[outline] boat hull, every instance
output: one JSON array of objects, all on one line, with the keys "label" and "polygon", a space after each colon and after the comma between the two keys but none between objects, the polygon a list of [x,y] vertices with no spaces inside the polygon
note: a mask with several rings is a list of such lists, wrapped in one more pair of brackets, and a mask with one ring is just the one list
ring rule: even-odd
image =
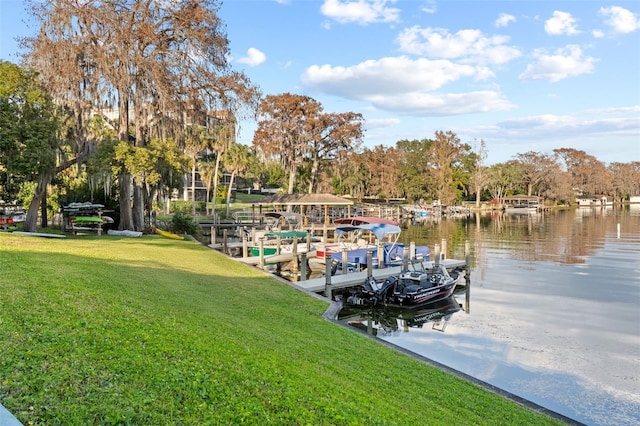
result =
[{"label": "boat hull", "polygon": [[380,283],[371,277],[366,280],[364,284],[354,289],[347,299],[347,304],[356,305],[375,306],[379,305],[395,307],[416,308],[448,298],[452,295],[462,275],[456,272],[448,272],[442,265],[427,271],[404,272],[396,276],[390,276]]}]

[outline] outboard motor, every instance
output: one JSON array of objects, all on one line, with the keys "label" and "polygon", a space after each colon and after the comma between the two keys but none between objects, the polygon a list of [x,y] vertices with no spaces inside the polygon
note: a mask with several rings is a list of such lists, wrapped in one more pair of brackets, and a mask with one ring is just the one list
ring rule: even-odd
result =
[{"label": "outboard motor", "polygon": [[331,276],[334,276],[336,273],[339,265],[339,261],[335,260],[331,260]]},{"label": "outboard motor", "polygon": [[394,276],[390,276],[385,280],[380,288],[377,293],[379,298],[382,302],[386,302],[390,296],[394,294],[396,287],[398,283],[398,278]]}]

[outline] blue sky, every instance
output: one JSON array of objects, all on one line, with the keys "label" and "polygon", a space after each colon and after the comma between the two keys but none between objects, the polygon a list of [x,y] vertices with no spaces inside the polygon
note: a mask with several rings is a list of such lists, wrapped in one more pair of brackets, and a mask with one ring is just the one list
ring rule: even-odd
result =
[{"label": "blue sky", "polygon": [[[640,161],[640,1],[563,1],[299,0],[226,0],[219,11],[227,27],[233,67],[243,70],[266,94],[294,93],[308,95],[321,102],[327,112],[359,112],[366,120],[365,146],[393,146],[397,140],[432,138],[436,130],[454,131],[462,141],[473,145],[482,139],[488,148],[487,164],[506,161],[526,151],[551,153],[554,148],[568,147],[582,150],[607,163]],[[2,0],[0,4],[0,59],[15,60],[16,44],[13,38],[36,30],[26,23],[23,1]],[[242,122],[239,141],[250,145],[256,123]]]}]

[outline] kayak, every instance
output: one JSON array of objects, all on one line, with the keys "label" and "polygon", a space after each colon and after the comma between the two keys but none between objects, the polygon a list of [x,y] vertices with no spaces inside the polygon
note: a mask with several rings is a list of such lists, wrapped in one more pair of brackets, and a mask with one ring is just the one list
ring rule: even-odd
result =
[{"label": "kayak", "polygon": [[156,228],[155,230],[156,234],[160,235],[164,237],[179,240],[184,240],[184,237],[170,232],[159,229]]},{"label": "kayak", "polygon": [[78,216],[73,219],[73,221],[77,224],[101,224],[105,221],[100,217],[90,216]]},{"label": "kayak", "polygon": [[11,233],[16,235],[31,236],[49,238],[63,238],[67,237],[65,235],[50,233],[27,232],[25,232],[27,231],[15,231]]}]

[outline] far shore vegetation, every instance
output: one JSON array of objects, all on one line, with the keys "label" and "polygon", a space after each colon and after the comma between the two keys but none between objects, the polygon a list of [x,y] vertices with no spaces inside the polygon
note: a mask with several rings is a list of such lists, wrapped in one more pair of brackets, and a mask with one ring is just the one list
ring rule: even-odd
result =
[{"label": "far shore vegetation", "polygon": [[0,361],[0,402],[25,425],[106,425],[245,424],[339,425],[483,425],[562,424],[558,420],[536,412],[323,318],[328,302],[302,292],[285,283],[194,242],[173,240],[151,235],[135,238],[87,235],[57,239],[29,237],[0,233],[0,340],[3,346]]}]

